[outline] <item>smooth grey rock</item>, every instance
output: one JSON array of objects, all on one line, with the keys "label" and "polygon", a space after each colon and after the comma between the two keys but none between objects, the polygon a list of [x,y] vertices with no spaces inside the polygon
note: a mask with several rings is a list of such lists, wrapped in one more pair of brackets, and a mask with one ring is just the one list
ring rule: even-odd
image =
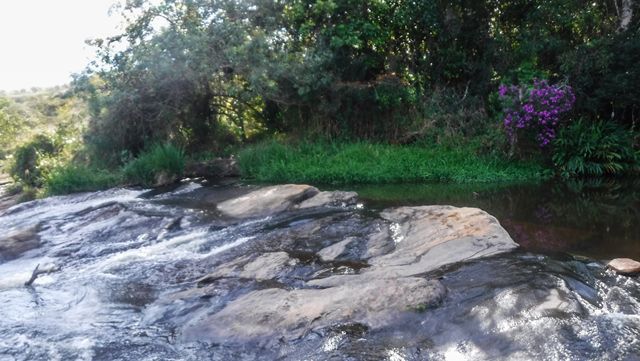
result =
[{"label": "smooth grey rock", "polygon": [[391,317],[400,312],[423,309],[440,302],[447,290],[437,281],[414,277],[394,279],[379,279],[366,277],[352,279],[339,286],[322,289],[299,289],[290,291],[277,288],[254,291],[233,301],[218,313],[191,323],[184,330],[183,335],[188,341],[200,340],[215,341],[252,339],[271,336],[275,334],[283,334],[291,340],[303,335],[309,330],[346,322],[355,322],[364,323],[372,327],[378,327],[387,323]]},{"label": "smooth grey rock", "polygon": [[449,206],[425,206],[421,207],[404,207],[386,210],[380,215],[390,223],[391,236],[395,244],[395,249],[390,253],[373,258],[368,261],[373,266],[366,271],[389,275],[410,276],[428,272],[445,265],[510,251],[518,247],[508,234],[494,217],[477,208],[460,208]]},{"label": "smooth grey rock", "polygon": [[200,283],[213,279],[224,277],[230,277],[249,278],[259,280],[273,279],[277,277],[284,271],[291,268],[297,264],[297,260],[290,258],[286,252],[272,252],[263,254],[252,260],[248,256],[242,257],[219,266],[215,271],[204,277],[199,280]]},{"label": "smooth grey rock", "polygon": [[356,203],[357,199],[357,193],[353,192],[335,191],[325,191],[317,194],[311,198],[306,200],[299,204],[297,208],[302,209],[317,207],[341,207],[352,205]]},{"label": "smooth grey rock", "polygon": [[364,259],[369,259],[373,257],[377,257],[391,252],[395,249],[395,245],[391,236],[390,232],[389,227],[385,226],[381,226],[381,228],[375,233],[370,236],[367,242],[367,249],[364,255]]},{"label": "smooth grey rock", "polygon": [[259,217],[279,213],[290,209],[301,202],[314,196],[320,192],[317,188],[307,185],[299,185],[290,184],[286,185],[279,185],[262,188],[245,195],[219,203],[217,208],[223,215],[234,218],[244,218]]},{"label": "smooth grey rock", "polygon": [[28,251],[36,248],[40,246],[40,238],[38,234],[38,225],[24,229],[15,231],[7,235],[0,237],[0,261],[5,261],[14,259],[18,257],[22,254]]},{"label": "smooth grey rock", "polygon": [[354,237],[349,237],[339,242],[325,248],[318,252],[318,254],[323,261],[333,261],[344,252],[346,248],[350,243],[354,241]]},{"label": "smooth grey rock", "polygon": [[607,266],[612,269],[616,272],[620,274],[633,274],[640,273],[640,262],[627,258],[618,258],[610,261]]},{"label": "smooth grey rock", "polygon": [[[183,336],[189,340],[205,340],[214,342],[280,337],[295,339],[314,329],[345,322],[358,322],[373,328],[385,326],[399,312],[410,310],[422,310],[439,302],[447,291],[438,281],[417,277],[445,265],[513,250],[517,246],[494,217],[479,209],[444,206],[390,208],[381,213],[380,228],[370,236],[364,256],[371,265],[355,274],[338,275],[306,281],[307,288],[290,290],[278,288],[253,291],[229,302],[217,312],[192,321],[183,330]],[[251,261],[246,256],[236,260],[237,264],[229,264],[219,267],[218,274],[250,275],[254,277],[271,277],[287,270],[286,256],[275,253]],[[320,258],[334,261],[354,239],[350,237],[319,251]]]}]

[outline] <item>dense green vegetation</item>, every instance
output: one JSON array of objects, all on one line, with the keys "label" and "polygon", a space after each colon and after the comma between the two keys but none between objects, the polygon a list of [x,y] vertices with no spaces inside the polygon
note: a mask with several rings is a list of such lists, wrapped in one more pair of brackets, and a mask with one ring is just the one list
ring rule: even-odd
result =
[{"label": "dense green vegetation", "polygon": [[[59,191],[88,188],[71,184],[88,182],[89,169],[107,169],[122,182],[150,185],[180,175],[185,159],[200,154],[227,155],[241,149],[239,159],[245,177],[258,180],[341,183],[427,181],[474,182],[540,179],[553,173],[565,177],[636,175],[640,168],[638,120],[640,108],[640,1],[628,0],[590,2],[582,0],[453,0],[417,1],[395,0],[165,0],[157,1],[124,1],[118,9],[128,18],[121,36],[92,40],[98,56],[74,82],[71,89],[57,95],[33,95],[31,107],[51,122],[34,122],[15,106],[17,98],[0,101],[0,139],[5,157],[23,143],[28,149],[36,128],[54,140],[55,152],[19,150],[13,164],[24,163],[35,170],[27,174],[14,165],[14,176],[31,185],[61,184]],[[175,151],[161,152],[159,144],[172,144]],[[72,178],[74,169],[88,176]],[[96,185],[113,183],[96,179]],[[69,109],[82,109],[71,116]]]},{"label": "dense green vegetation", "polygon": [[51,195],[66,194],[70,193],[100,190],[115,186],[121,183],[122,177],[120,173],[75,164],[71,163],[53,168],[44,180],[44,195]]},{"label": "dense green vegetation", "polygon": [[543,168],[536,163],[512,162],[494,156],[478,156],[470,147],[435,145],[430,146],[420,145],[403,146],[367,143],[302,143],[296,146],[270,142],[246,148],[240,154],[240,165],[242,173],[259,181],[272,182],[307,182],[327,184],[426,182],[511,182],[543,179],[546,175]]},{"label": "dense green vegetation", "polygon": [[183,151],[169,144],[164,145],[157,144],[142,153],[136,158],[125,164],[123,171],[125,178],[129,181],[135,184],[141,184],[147,186],[152,186],[158,184],[166,184],[171,180],[175,180],[182,176],[185,165],[185,157]]}]

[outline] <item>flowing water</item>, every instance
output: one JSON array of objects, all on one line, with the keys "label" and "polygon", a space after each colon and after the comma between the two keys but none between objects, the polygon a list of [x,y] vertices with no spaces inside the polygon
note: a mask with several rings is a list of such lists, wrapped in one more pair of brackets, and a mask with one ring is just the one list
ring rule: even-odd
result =
[{"label": "flowing water", "polygon": [[[639,185],[597,184],[485,185],[468,187],[435,185],[372,187],[356,187],[363,203],[356,207],[290,213],[244,222],[226,219],[217,212],[214,204],[247,192],[252,186],[236,185],[203,186],[194,182],[164,192],[126,189],[50,198],[22,204],[0,213],[0,236],[27,237],[16,252],[0,245],[0,360],[469,360],[640,360],[640,283],[637,278],[617,275],[603,267],[605,260],[616,257],[640,258],[640,189]],[[348,237],[365,237],[378,222],[378,212],[388,206],[442,204],[479,207],[496,216],[522,248],[514,252],[446,267],[423,277],[438,278],[447,289],[446,298],[436,307],[404,312],[383,327],[373,328],[353,322],[314,330],[294,339],[281,338],[210,343],[184,336],[184,325],[223,308],[227,302],[256,289],[303,288],[308,280],[335,274],[356,273],[367,264],[359,259],[359,249],[352,249],[333,262],[322,262],[315,254],[321,249]],[[226,261],[248,254],[275,250],[286,252],[297,261],[276,280],[262,281],[231,277],[202,284],[202,277]],[[43,272],[30,287],[24,285],[37,265]]]}]

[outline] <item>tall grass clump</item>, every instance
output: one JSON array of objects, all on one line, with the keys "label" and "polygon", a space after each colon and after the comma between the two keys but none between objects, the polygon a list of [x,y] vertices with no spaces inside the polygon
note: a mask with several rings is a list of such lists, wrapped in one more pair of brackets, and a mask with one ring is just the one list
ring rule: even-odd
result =
[{"label": "tall grass clump", "polygon": [[126,180],[131,183],[149,186],[165,183],[178,179],[183,174],[185,165],[185,155],[183,150],[171,144],[157,144],[152,146],[147,150],[143,152],[136,158],[126,164],[123,169],[123,173]]},{"label": "tall grass clump", "polygon": [[328,143],[316,142],[288,145],[272,141],[247,148],[239,153],[239,165],[244,178],[265,182],[304,182],[320,184],[391,183],[410,182],[451,182],[456,183],[479,182],[506,182],[538,180],[547,176],[541,164],[509,161],[493,156],[479,156],[471,146],[460,146],[452,147],[435,144],[427,146],[414,145],[404,146],[363,142],[355,143]]},{"label": "tall grass clump", "polygon": [[82,165],[68,164],[53,169],[46,178],[44,184],[44,193],[47,195],[53,195],[66,194],[78,192],[93,191],[105,189],[115,186],[121,181],[121,177],[119,173],[98,169]]}]

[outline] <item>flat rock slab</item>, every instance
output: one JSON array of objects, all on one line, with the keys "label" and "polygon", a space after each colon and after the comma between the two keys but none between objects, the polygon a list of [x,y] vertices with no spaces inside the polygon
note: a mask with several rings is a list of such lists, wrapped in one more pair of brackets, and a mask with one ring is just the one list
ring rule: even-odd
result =
[{"label": "flat rock slab", "polygon": [[[338,324],[358,322],[373,328],[385,326],[402,311],[423,310],[436,304],[444,297],[446,290],[438,281],[428,279],[427,273],[446,265],[510,251],[518,247],[495,218],[480,209],[445,206],[392,208],[381,212],[380,228],[359,243],[365,247],[360,261],[366,260],[370,266],[355,273],[306,280],[304,284],[293,289],[274,288],[255,290],[230,301],[217,312],[192,320],[182,329],[182,336],[187,340],[201,340],[213,342],[232,342],[252,339],[281,337],[295,339],[315,329]],[[335,198],[308,186],[289,185],[265,188],[220,205],[219,209],[229,215],[243,217],[275,211],[294,210],[301,204],[310,203],[320,193],[321,197],[314,207],[335,203]],[[291,269],[292,259],[284,252],[272,252],[257,257],[244,255],[229,263],[221,265],[209,276],[216,277],[240,276],[261,279],[279,277]],[[347,237],[317,252],[322,261],[331,261],[339,257],[352,242],[359,242],[356,238]],[[336,194],[337,198],[353,199],[352,194]]]},{"label": "flat rock slab", "polygon": [[351,279],[340,286],[321,289],[297,289],[292,291],[276,288],[254,291],[233,301],[218,313],[189,325],[182,334],[189,341],[201,340],[221,342],[228,341],[244,341],[284,334],[289,340],[303,336],[308,330],[325,327],[344,322],[357,322],[366,324],[372,327],[378,327],[387,323],[391,317],[401,312],[417,309],[421,310],[438,303],[445,295],[445,288],[437,281],[414,277],[395,279],[379,279],[367,277]]},{"label": "flat rock slab", "polygon": [[620,274],[635,274],[640,273],[640,262],[627,258],[618,258],[610,261],[607,266],[612,269],[616,272]]},{"label": "flat rock slab", "polygon": [[225,216],[238,219],[242,219],[267,216],[277,214],[286,211],[300,209],[307,209],[317,207],[332,207],[353,205],[356,201],[357,195],[355,192],[344,192],[340,191],[330,192],[320,192],[317,188],[307,185],[286,184],[261,188],[245,195],[222,202],[217,205],[217,209]]},{"label": "flat rock slab", "polygon": [[306,185],[290,185],[281,185],[262,188],[245,195],[218,204],[217,208],[223,215],[234,218],[243,218],[260,217],[282,212],[289,209],[303,201],[308,199],[319,193],[318,189],[314,187]]},{"label": "flat rock slab", "polygon": [[372,266],[368,271],[389,275],[410,276],[428,272],[445,265],[511,251],[519,246],[501,226],[496,218],[477,208],[461,208],[450,206],[423,206],[421,207],[404,207],[385,210],[381,214],[382,218],[392,222],[389,229],[396,248],[390,253],[369,259]]}]

